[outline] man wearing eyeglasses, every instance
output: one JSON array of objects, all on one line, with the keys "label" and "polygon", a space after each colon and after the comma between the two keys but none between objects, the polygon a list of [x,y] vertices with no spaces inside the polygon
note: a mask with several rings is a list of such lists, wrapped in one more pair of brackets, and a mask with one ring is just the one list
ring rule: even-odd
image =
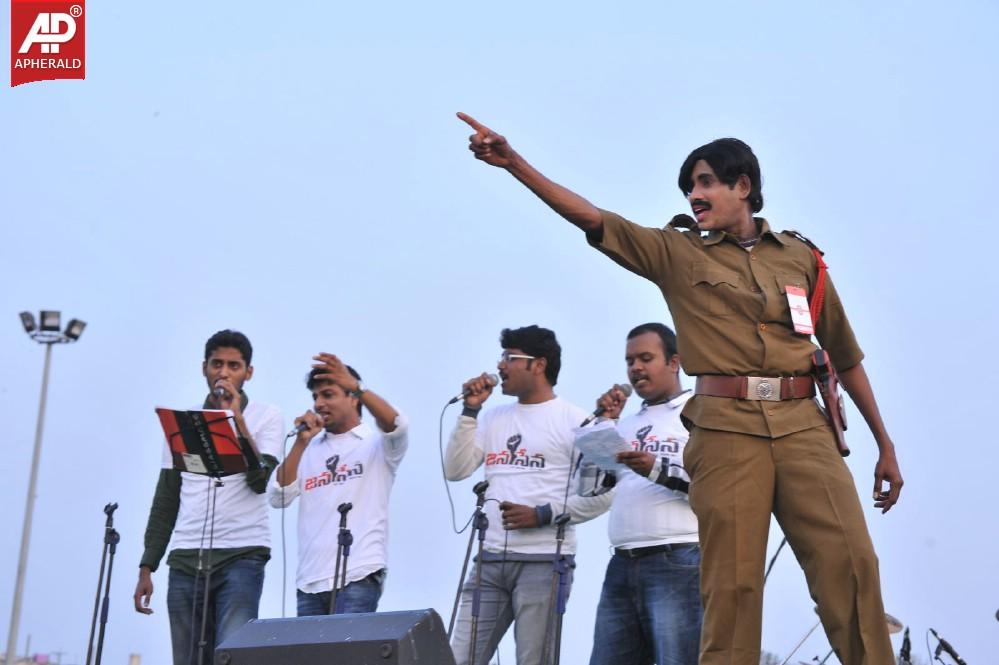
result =
[{"label": "man wearing eyeglasses", "polygon": [[566,497],[574,466],[573,430],[587,417],[585,411],[555,395],[554,391],[560,368],[561,349],[552,331],[535,325],[502,331],[500,341],[503,351],[498,364],[502,393],[518,400],[481,413],[482,406],[494,390],[484,374],[464,383],[464,408],[448,444],[445,462],[445,477],[453,481],[466,478],[485,464],[485,479],[489,482],[485,510],[488,520],[482,560],[476,562],[462,590],[461,607],[452,645],[457,665],[464,665],[470,661],[472,596],[478,569],[481,566],[481,602],[476,635],[475,663],[487,664],[512,621],[514,625],[518,665],[541,665],[546,641],[552,649],[555,634],[551,588],[557,532],[552,519],[565,512],[571,516],[562,549],[570,564],[570,581],[576,542],[573,525],[605,512],[611,497]]}]

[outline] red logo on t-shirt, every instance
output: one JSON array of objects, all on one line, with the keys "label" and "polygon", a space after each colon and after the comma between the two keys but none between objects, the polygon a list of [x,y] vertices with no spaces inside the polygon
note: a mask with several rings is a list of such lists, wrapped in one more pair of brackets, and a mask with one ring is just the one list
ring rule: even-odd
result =
[{"label": "red logo on t-shirt", "polygon": [[11,87],[37,81],[61,79],[85,79],[85,0],[62,1],[42,0],[11,0]]},{"label": "red logo on t-shirt", "polygon": [[308,491],[328,485],[338,485],[354,479],[358,479],[362,477],[364,473],[364,466],[360,461],[351,466],[344,464],[331,468],[316,476],[305,479],[304,486],[304,490]]}]

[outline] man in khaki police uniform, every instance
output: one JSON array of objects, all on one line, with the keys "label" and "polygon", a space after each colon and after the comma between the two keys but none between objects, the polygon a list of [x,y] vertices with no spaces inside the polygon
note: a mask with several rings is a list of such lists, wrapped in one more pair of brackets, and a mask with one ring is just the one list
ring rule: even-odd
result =
[{"label": "man in khaki police uniform", "polygon": [[[477,159],[505,169],[563,217],[586,232],[588,243],[627,269],[654,282],[661,289],[676,326],[684,371],[697,378],[694,396],[682,412],[690,433],[684,463],[691,477],[690,502],[699,522],[702,551],[701,593],[705,608],[700,664],[759,663],[764,562],[770,515],[774,513],[803,568],[827,636],[841,662],[848,665],[894,664],[880,592],[878,564],[849,471],[836,449],[829,424],[812,399],[815,385],[809,376],[814,343],[793,325],[787,289],[795,286],[813,295],[818,265],[811,248],[797,237],[773,232],[765,219],[752,217],[763,205],[759,165],[749,146],[735,139],[720,139],[695,150],[682,165],[678,182],[697,220],[680,214],[664,229],[645,228],[601,209],[542,175],[513,150],[504,138],[463,113],[458,116],[474,129],[469,146]],[[816,339],[829,354],[843,384],[867,422],[879,448],[874,485],[874,505],[885,513],[898,501],[902,480],[891,439],[883,425],[857,344],[834,286],[827,278],[825,297],[815,328]]]}]

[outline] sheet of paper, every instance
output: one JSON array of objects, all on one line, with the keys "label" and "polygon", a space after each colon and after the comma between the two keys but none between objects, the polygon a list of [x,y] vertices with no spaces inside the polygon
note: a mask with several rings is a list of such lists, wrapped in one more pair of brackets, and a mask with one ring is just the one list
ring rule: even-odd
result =
[{"label": "sheet of paper", "polygon": [[631,451],[632,447],[618,432],[613,422],[608,420],[599,422],[589,427],[575,429],[575,445],[583,454],[583,461],[597,466],[606,471],[622,471],[628,469],[626,465],[616,462],[617,453]]}]

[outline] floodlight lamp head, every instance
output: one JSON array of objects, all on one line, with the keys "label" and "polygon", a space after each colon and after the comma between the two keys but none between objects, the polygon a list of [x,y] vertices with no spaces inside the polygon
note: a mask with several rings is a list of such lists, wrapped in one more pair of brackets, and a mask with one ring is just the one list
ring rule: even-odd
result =
[{"label": "floodlight lamp head", "polygon": [[64,335],[71,340],[78,340],[87,324],[83,321],[74,318],[69,321],[64,332]]},{"label": "floodlight lamp head", "polygon": [[40,319],[39,330],[43,332],[59,332],[61,327],[60,324],[60,311],[45,310],[40,311]]},{"label": "floodlight lamp head", "polygon": [[31,312],[24,311],[19,314],[25,332],[29,334],[35,331],[37,327],[35,319]]}]

